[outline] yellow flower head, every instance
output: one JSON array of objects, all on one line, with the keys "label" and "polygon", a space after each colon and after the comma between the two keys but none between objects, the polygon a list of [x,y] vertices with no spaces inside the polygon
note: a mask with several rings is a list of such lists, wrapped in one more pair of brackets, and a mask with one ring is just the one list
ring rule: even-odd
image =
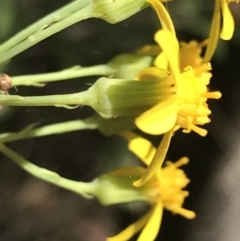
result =
[{"label": "yellow flower head", "polygon": [[221,97],[221,92],[209,92],[207,86],[210,81],[211,75],[210,71],[211,67],[210,63],[204,64],[199,63],[199,60],[193,56],[193,58],[188,57],[186,62],[189,63],[193,62],[194,68],[191,66],[186,66],[182,73],[180,67],[179,53],[186,56],[186,50],[181,53],[179,50],[179,45],[175,36],[169,30],[160,30],[155,35],[155,39],[161,48],[165,57],[166,57],[170,72],[164,72],[158,67],[162,67],[162,61],[164,58],[157,58],[155,62],[156,68],[148,68],[139,73],[136,79],[144,80],[152,78],[155,79],[162,79],[166,84],[162,87],[166,94],[166,99],[153,107],[141,115],[136,120],[136,125],[145,132],[156,135],[165,133],[174,128],[182,127],[186,133],[187,132],[194,131],[202,136],[206,135],[207,131],[199,126],[210,122],[208,115],[211,113],[206,102],[210,98],[217,99]]},{"label": "yellow flower head", "polygon": [[[158,169],[157,173],[146,183],[141,188],[149,198],[149,202],[153,205],[150,211],[137,221],[116,236],[107,239],[107,241],[126,241],[142,229],[141,233],[137,240],[140,241],[154,241],[159,231],[163,212],[163,208],[167,209],[175,214],[180,214],[186,218],[191,219],[195,217],[195,213],[182,207],[184,200],[188,195],[188,191],[181,190],[190,182],[183,171],[179,167],[188,163],[188,158],[184,157],[175,163],[167,162],[167,166],[161,169]],[[156,151],[156,150],[149,141],[129,132],[121,134],[126,138],[130,140],[129,145],[129,149],[135,153],[144,163],[148,165]]]},{"label": "yellow flower head", "polygon": [[170,142],[172,136],[172,132],[182,127],[184,132],[188,133],[193,131],[202,136],[206,135],[207,131],[200,126],[210,122],[209,116],[211,112],[208,107],[207,102],[208,99],[217,99],[221,97],[221,92],[208,92],[208,86],[212,75],[210,74],[211,67],[210,63],[204,63],[201,56],[202,48],[206,46],[207,42],[199,43],[192,41],[189,43],[182,43],[179,45],[171,19],[163,17],[164,8],[160,2],[156,0],[148,0],[156,11],[163,28],[156,33],[154,37],[160,48],[152,45],[147,46],[139,51],[139,54],[145,54],[150,51],[152,55],[156,55],[156,51],[161,51],[156,58],[154,62],[156,67],[152,67],[145,69],[139,73],[135,78],[141,81],[154,80],[161,81],[161,101],[135,119],[135,123],[139,129],[147,133],[155,135],[165,134],[147,170],[141,178],[134,182],[134,186],[140,187],[145,183],[155,174],[157,169],[161,166],[165,158]]}]

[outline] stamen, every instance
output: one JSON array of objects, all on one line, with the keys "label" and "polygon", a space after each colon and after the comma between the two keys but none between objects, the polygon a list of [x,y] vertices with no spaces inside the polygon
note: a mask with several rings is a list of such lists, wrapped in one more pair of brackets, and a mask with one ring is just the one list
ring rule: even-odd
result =
[{"label": "stamen", "polygon": [[182,158],[177,161],[178,162],[173,163],[173,165],[177,168],[178,168],[189,163],[189,159],[186,157],[182,157]]},{"label": "stamen", "polygon": [[198,46],[202,48],[207,46],[209,42],[209,41],[210,40],[206,39],[197,45],[200,45]]},{"label": "stamen", "polygon": [[204,93],[200,96],[205,97],[209,99],[217,99],[221,98],[222,95],[221,92],[217,91],[213,92],[210,92]]},{"label": "stamen", "polygon": [[210,63],[207,63],[200,66],[201,67],[196,68],[193,70],[195,75],[198,76],[203,73],[206,72],[210,71],[212,68]]},{"label": "stamen", "polygon": [[176,210],[172,210],[173,212],[181,215],[185,217],[185,218],[192,219],[196,217],[196,213],[192,211],[185,209],[181,207],[178,208],[174,209]]},{"label": "stamen", "polygon": [[207,130],[204,129],[197,126],[193,124],[192,123],[189,127],[189,128],[200,135],[204,137],[205,136],[207,135]]}]

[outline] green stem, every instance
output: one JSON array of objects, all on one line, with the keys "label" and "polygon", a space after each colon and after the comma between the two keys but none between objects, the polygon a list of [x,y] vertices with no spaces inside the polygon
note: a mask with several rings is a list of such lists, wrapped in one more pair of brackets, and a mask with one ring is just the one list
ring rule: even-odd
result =
[{"label": "green stem", "polygon": [[112,1],[106,0],[76,0],[71,3],[38,21],[15,36],[1,45],[0,48],[0,64],[9,61],[13,57],[39,42],[48,37],[80,21],[90,18],[99,18],[113,24],[122,21],[149,6],[149,3],[145,0],[116,0]]},{"label": "green stem", "polygon": [[[58,22],[57,22],[50,26],[45,29],[44,30],[44,26],[36,32],[34,33],[25,40],[21,42],[7,51],[1,54],[0,59],[0,63],[3,63],[32,46],[52,35],[74,24],[78,22],[94,16],[92,13],[92,10],[91,5],[84,7],[83,9],[76,12]],[[52,23],[51,21],[50,24]]]},{"label": "green stem", "polygon": [[24,97],[16,95],[0,95],[0,105],[13,106],[53,106],[71,108],[69,105],[76,105],[74,106],[83,105],[90,105],[91,107],[91,100],[88,91],[83,91],[85,92],[81,92],[73,94],[54,95],[42,96],[36,96]]},{"label": "green stem", "polygon": [[57,134],[61,134],[74,131],[89,129],[98,129],[98,125],[96,121],[94,124],[93,118],[88,118],[90,119],[83,120],[79,120],[69,121],[61,123],[52,124],[34,129],[31,129],[35,126],[33,125],[32,125],[17,133],[5,133],[0,135],[0,139],[2,143],[12,142],[14,141],[21,140],[29,138],[46,136],[51,135]]},{"label": "green stem", "polygon": [[88,67],[74,66],[70,68],[56,72],[50,73],[40,74],[30,75],[18,76],[12,77],[12,85],[15,86],[25,85],[29,86],[29,85],[41,87],[45,85],[48,82],[77,78],[87,76],[107,76],[115,74],[115,70],[106,65],[98,65],[96,66]]},{"label": "green stem", "polygon": [[85,198],[90,199],[94,197],[90,194],[94,188],[92,183],[87,183],[70,180],[63,177],[62,177],[56,173],[51,171],[44,168],[38,167],[38,166],[31,163],[12,150],[6,146],[2,144],[0,144],[0,151],[5,155],[12,160],[27,172],[36,177],[45,181],[53,184],[62,188],[69,190],[78,194],[79,194]]},{"label": "green stem", "polygon": [[63,7],[44,17],[38,21],[34,23],[28,27],[11,38],[0,46],[0,53],[3,53],[22,42],[29,38],[33,34],[43,30],[44,30],[47,26],[50,30],[52,26],[49,26],[53,23],[59,22],[67,18],[76,12],[77,12],[86,6],[92,1],[89,0],[76,0],[78,1],[74,1]]}]

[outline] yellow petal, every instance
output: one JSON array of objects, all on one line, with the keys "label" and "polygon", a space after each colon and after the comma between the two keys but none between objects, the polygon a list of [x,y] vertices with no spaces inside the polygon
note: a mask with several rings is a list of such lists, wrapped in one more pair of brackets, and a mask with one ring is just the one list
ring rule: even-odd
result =
[{"label": "yellow petal", "polygon": [[158,55],[155,60],[154,63],[155,66],[162,69],[167,69],[168,65],[168,59],[167,59],[165,54],[163,53],[162,53]]},{"label": "yellow petal", "polygon": [[220,0],[215,0],[215,6],[214,10],[213,17],[210,30],[209,41],[205,54],[203,59],[203,63],[208,63],[211,59],[215,51],[219,37],[220,27],[220,17],[221,19],[220,10]]},{"label": "yellow petal", "polygon": [[154,37],[155,41],[159,44],[167,58],[169,63],[170,69],[175,79],[178,79],[179,71],[179,44],[177,38],[169,31],[165,30],[161,30],[157,32]]},{"label": "yellow petal", "polygon": [[229,8],[227,1],[228,0],[221,0],[222,13],[223,17],[223,25],[222,30],[220,34],[220,37],[225,40],[227,40],[231,39],[234,31],[234,20]]},{"label": "yellow petal", "polygon": [[128,149],[134,153],[137,156],[148,166],[152,159],[156,151],[156,149],[152,144],[151,142],[134,133],[130,132],[123,132],[119,134],[129,141],[128,148]]},{"label": "yellow petal", "polygon": [[138,241],[154,241],[158,234],[160,227],[162,218],[163,210],[163,206],[161,202],[158,202],[153,209],[152,214],[147,224],[144,228],[139,237],[137,240]]},{"label": "yellow petal", "polygon": [[170,142],[172,135],[172,130],[165,134],[152,160],[146,171],[141,178],[133,183],[134,186],[139,187],[145,184],[154,174],[158,173],[161,166],[164,160],[170,144]]},{"label": "yellow petal", "polygon": [[169,104],[169,100],[167,100],[156,105],[135,119],[135,123],[139,129],[149,134],[155,135],[159,135],[165,133],[174,127],[176,123],[178,109],[178,105],[174,102]]},{"label": "yellow petal", "polygon": [[135,154],[147,165],[149,165],[156,151],[156,149],[151,143],[151,142],[143,138],[139,137],[130,142],[128,148]]},{"label": "yellow petal", "polygon": [[148,0],[149,4],[150,2],[151,4],[157,13],[158,16],[161,23],[163,29],[166,29],[172,32],[173,35],[176,35],[175,32],[174,26],[170,16],[168,12],[165,8],[163,4],[158,0]]},{"label": "yellow petal", "polygon": [[108,238],[107,237],[107,241],[126,241],[128,240],[143,228],[152,214],[152,210],[151,210],[136,222],[131,225],[121,232],[115,236]]}]

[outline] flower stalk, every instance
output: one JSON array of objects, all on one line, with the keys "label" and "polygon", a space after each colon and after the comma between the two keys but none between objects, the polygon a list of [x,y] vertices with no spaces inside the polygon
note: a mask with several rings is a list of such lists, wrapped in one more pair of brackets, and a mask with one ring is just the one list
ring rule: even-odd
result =
[{"label": "flower stalk", "polygon": [[57,186],[67,190],[71,191],[80,195],[84,198],[88,199],[97,198],[102,204],[106,206],[115,204],[131,202],[136,201],[144,201],[149,202],[149,198],[144,190],[146,187],[141,188],[137,188],[132,185],[132,179],[125,173],[131,173],[133,178],[138,178],[140,173],[145,169],[141,168],[126,168],[112,173],[104,174],[100,176],[92,181],[87,183],[73,180],[65,178],[54,172],[44,168],[42,168],[30,162],[9,148],[5,145],[0,143],[0,150],[3,154],[9,158],[17,164],[24,170],[35,177]]},{"label": "flower stalk", "polygon": [[39,167],[36,165],[31,163],[9,148],[3,144],[0,144],[0,151],[5,155],[12,160],[28,173],[36,177],[45,181],[53,184],[62,188],[69,190],[78,194],[84,197],[85,198],[90,199],[94,197],[90,194],[92,187],[91,183],[85,183],[71,180],[64,178],[60,176],[56,173],[44,168]]},{"label": "flower stalk", "polygon": [[25,139],[32,138],[47,136],[57,134],[61,134],[76,131],[88,129],[96,129],[97,127],[97,122],[92,121],[93,117],[85,120],[79,120],[69,121],[61,123],[56,123],[44,126],[38,128],[34,128],[35,124],[31,125],[19,132],[13,133],[15,132],[9,133],[4,133],[0,135],[0,140],[2,143],[6,143]]},{"label": "flower stalk", "polygon": [[107,136],[107,135],[111,135],[119,133],[121,131],[131,130],[137,128],[134,124],[134,117],[125,117],[110,119],[104,119],[97,115],[95,115],[83,120],[78,120],[68,121],[60,123],[56,123],[47,125],[41,127],[35,128],[36,124],[33,124],[25,128],[19,132],[13,132],[0,134],[0,142],[5,143],[31,138],[34,138],[65,133],[82,130],[93,130],[98,129],[102,133]]},{"label": "flower stalk", "polygon": [[78,66],[74,66],[70,68],[55,72],[50,73],[38,74],[29,75],[17,76],[13,76],[12,78],[12,82],[14,86],[19,86],[23,85],[28,86],[42,87],[46,85],[46,83],[76,78],[90,76],[105,76],[112,75],[116,72],[113,69],[106,65],[96,65],[98,66],[84,67]]},{"label": "flower stalk", "polygon": [[89,18],[99,18],[104,20],[112,24],[117,23],[131,16],[150,5],[144,0],[134,1],[136,0],[120,0],[112,1],[111,3],[107,0],[76,0],[50,14],[31,25],[4,43],[0,47],[0,64],[5,62],[9,60],[13,57],[34,45],[41,41],[58,32],[76,23]]},{"label": "flower stalk", "polygon": [[122,54],[117,56],[111,60],[106,64],[99,65],[88,67],[82,67],[78,65],[74,66],[70,68],[55,72],[49,73],[28,75],[18,76],[14,76],[10,79],[12,79],[12,85],[15,86],[25,85],[28,86],[30,85],[38,87],[43,87],[46,83],[50,82],[70,79],[83,77],[90,76],[114,76],[114,78],[128,79],[132,79],[143,69],[149,67],[152,63],[153,58],[150,56],[143,56],[138,54],[132,53],[134,54]]}]

